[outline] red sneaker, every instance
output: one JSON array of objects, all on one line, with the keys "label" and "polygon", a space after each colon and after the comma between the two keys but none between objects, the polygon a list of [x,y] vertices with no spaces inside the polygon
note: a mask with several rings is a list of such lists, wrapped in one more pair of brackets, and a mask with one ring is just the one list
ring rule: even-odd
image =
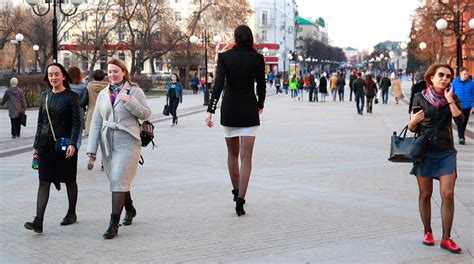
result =
[{"label": "red sneaker", "polygon": [[442,239],[440,245],[440,247],[449,251],[453,253],[459,253],[462,249],[450,238],[446,239]]},{"label": "red sneaker", "polygon": [[423,239],[423,244],[430,246],[434,246],[435,242],[433,235],[431,232],[426,232]]}]

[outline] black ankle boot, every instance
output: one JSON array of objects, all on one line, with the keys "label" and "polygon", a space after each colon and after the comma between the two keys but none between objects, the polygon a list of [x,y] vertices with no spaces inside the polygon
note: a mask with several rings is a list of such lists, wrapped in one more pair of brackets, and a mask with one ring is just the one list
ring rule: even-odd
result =
[{"label": "black ankle boot", "polygon": [[136,216],[136,210],[133,205],[133,202],[130,202],[130,204],[127,204],[125,205],[126,213],[122,223],[124,224],[122,225],[131,225],[132,223],[133,218]]},{"label": "black ankle boot", "polygon": [[70,225],[76,222],[77,221],[77,217],[75,213],[70,213],[68,212],[60,224],[60,225],[64,226],[66,225]]},{"label": "black ankle boot", "polygon": [[36,216],[32,222],[26,222],[24,225],[25,228],[29,230],[34,230],[34,232],[38,233],[42,233],[43,231],[43,219],[41,219],[37,217]]},{"label": "black ankle boot", "polygon": [[119,226],[120,216],[121,215],[117,215],[111,214],[111,216],[109,226],[105,233],[103,235],[104,238],[107,239],[111,239],[115,237],[117,235]]},{"label": "black ankle boot", "polygon": [[245,199],[238,197],[236,203],[236,208],[235,206],[236,214],[240,217],[242,215],[246,214],[245,213],[243,206],[245,203]]},{"label": "black ankle boot", "polygon": [[236,201],[239,193],[239,190],[237,189],[233,189],[232,191],[233,197],[233,201]]}]

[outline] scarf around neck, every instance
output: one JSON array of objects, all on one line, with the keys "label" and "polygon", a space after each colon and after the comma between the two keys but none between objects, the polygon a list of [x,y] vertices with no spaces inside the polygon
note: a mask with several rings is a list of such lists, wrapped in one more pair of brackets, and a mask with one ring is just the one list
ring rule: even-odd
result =
[{"label": "scarf around neck", "polygon": [[115,84],[109,84],[109,94],[112,105],[113,105],[115,101],[117,96],[120,92],[125,82],[125,80],[123,80]]},{"label": "scarf around neck", "polygon": [[433,85],[429,85],[426,89],[422,91],[422,94],[425,99],[436,108],[438,109],[448,104],[447,100],[444,95],[444,94],[439,95],[441,94],[436,93],[435,89],[434,89]]}]

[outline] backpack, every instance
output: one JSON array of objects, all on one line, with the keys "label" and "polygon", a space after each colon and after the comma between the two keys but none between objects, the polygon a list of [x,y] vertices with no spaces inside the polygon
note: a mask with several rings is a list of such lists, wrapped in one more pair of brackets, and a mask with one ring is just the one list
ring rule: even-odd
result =
[{"label": "backpack", "polygon": [[[140,131],[141,144],[142,148],[148,146],[151,141],[152,145],[153,149],[154,149],[156,145],[153,140],[154,138],[154,126],[150,121],[146,120],[140,124],[141,133]],[[139,164],[142,165],[144,164],[144,159],[142,155],[140,155],[140,159]]]}]

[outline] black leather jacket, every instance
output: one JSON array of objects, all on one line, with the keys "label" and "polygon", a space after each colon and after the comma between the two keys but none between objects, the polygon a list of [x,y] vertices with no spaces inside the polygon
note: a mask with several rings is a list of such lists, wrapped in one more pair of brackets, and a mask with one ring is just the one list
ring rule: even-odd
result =
[{"label": "black leather jacket", "polygon": [[[425,116],[424,120],[418,124],[417,129],[422,135],[427,135],[429,139],[427,151],[439,152],[455,150],[452,129],[452,120],[453,118],[448,104],[438,109],[429,103],[423,96],[421,92],[414,94],[412,109],[415,106],[421,106],[424,112]],[[464,119],[462,112],[461,115],[454,118],[455,123],[458,125],[462,123]],[[461,102],[455,94],[453,98],[457,107],[461,110]]]},{"label": "black leather jacket", "polygon": [[45,103],[46,99],[46,95],[48,95],[48,108],[52,124],[57,141],[61,137],[69,138],[74,146],[76,145],[80,132],[81,126],[81,120],[79,98],[78,94],[68,89],[64,91],[59,93],[54,93],[50,91],[44,92],[41,96],[41,104],[39,110],[37,128],[33,147],[41,152],[54,149],[54,141],[50,126],[48,119]]}]

